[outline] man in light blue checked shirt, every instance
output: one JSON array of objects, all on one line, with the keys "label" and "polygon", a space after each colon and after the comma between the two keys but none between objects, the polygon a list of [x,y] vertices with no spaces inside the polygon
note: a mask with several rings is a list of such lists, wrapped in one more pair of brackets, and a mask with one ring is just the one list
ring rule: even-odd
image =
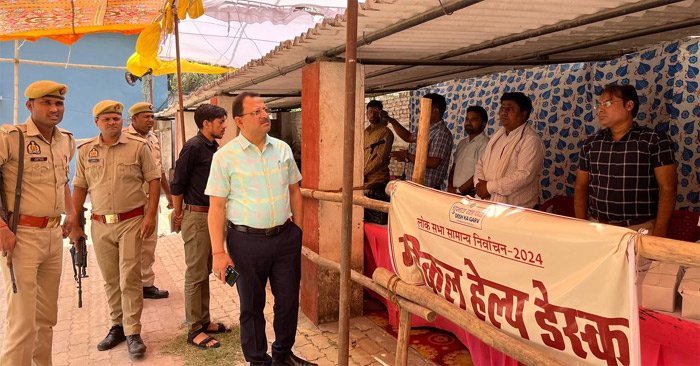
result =
[{"label": "man in light blue checked shirt", "polygon": [[[264,103],[257,93],[243,92],[233,100],[232,114],[241,134],[214,154],[210,173],[205,193],[210,196],[208,223],[211,238],[214,274],[223,282],[227,265],[235,268],[240,274],[237,284],[240,301],[241,344],[245,358],[251,365],[315,365],[292,354],[298,320],[299,290],[301,275],[302,199],[299,183],[301,178],[290,147],[285,142],[267,135],[272,125]],[[271,357],[267,352],[264,311],[266,294],[265,290],[268,278],[275,298],[273,326],[275,333]],[[223,234],[225,226],[228,230],[225,251]]]}]

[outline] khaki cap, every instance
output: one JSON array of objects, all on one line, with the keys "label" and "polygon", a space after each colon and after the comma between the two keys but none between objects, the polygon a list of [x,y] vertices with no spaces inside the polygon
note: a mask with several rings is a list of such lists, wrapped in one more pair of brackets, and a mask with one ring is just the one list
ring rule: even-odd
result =
[{"label": "khaki cap", "polygon": [[28,86],[25,90],[25,96],[30,99],[34,99],[44,97],[53,97],[61,99],[64,99],[64,97],[67,92],[67,86],[63,84],[58,83],[48,80],[41,80],[33,83]]},{"label": "khaki cap", "polygon": [[124,108],[122,104],[118,102],[110,100],[104,100],[99,102],[95,105],[93,109],[93,113],[94,117],[98,117],[99,115],[109,113],[113,113],[122,114],[123,108]]},{"label": "khaki cap", "polygon": [[149,103],[145,102],[140,102],[133,105],[129,108],[129,113],[132,117],[133,116],[139,113],[146,112],[153,112],[153,105]]}]

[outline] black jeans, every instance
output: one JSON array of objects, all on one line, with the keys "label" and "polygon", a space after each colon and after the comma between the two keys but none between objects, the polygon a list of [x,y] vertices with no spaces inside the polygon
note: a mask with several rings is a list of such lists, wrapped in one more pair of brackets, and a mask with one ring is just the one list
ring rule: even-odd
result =
[{"label": "black jeans", "polygon": [[[236,268],[240,275],[237,285],[240,301],[240,327],[241,345],[246,361],[253,365],[270,365],[273,358],[278,359],[290,353],[295,340],[298,319],[299,293],[301,274],[301,244],[302,230],[294,224],[290,224],[282,232],[275,236],[244,233],[228,228],[227,247]],[[273,326],[276,339],[272,345],[272,358],[267,353],[267,340],[265,332],[264,308],[266,303],[266,285],[269,278],[274,301],[274,317]]]}]

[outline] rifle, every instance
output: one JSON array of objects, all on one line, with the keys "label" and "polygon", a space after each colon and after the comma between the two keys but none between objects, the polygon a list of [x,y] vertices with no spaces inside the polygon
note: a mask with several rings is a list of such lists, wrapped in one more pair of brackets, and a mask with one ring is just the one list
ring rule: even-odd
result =
[{"label": "rifle", "polygon": [[[77,243],[73,243],[70,249],[71,258],[73,267],[74,278],[77,284],[78,292],[78,307],[82,309],[82,278],[86,278],[89,277],[86,272],[87,266],[87,250],[85,237],[80,237]],[[84,213],[86,210],[83,206],[79,219],[79,224],[81,229],[85,230],[86,219]],[[76,245],[78,249],[76,252]]]},{"label": "rifle", "polygon": [[[24,169],[24,153],[25,147],[23,131],[19,127],[15,126],[18,132],[19,145],[18,164],[14,208],[12,217],[9,213],[5,196],[2,190],[4,187],[4,183],[2,175],[0,173],[0,203],[2,207],[0,207],[0,214],[3,219],[8,225],[11,230],[16,236],[21,198],[21,191]],[[9,271],[13,293],[17,293],[17,286],[13,266],[9,264]]]}]

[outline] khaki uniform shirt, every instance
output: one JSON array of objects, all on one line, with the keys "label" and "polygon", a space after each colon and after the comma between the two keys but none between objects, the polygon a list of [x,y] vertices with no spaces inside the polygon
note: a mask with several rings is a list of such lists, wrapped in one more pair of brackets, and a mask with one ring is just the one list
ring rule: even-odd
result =
[{"label": "khaki uniform shirt", "polygon": [[166,173],[165,172],[162,164],[161,147],[158,138],[154,132],[150,131],[144,136],[134,129],[132,125],[129,125],[129,127],[123,129],[123,132],[126,132],[131,135],[139,137],[145,139],[148,143],[151,150],[152,155],[157,167],[162,174]]},{"label": "khaki uniform shirt", "polygon": [[160,173],[153,158],[146,140],[128,134],[122,133],[117,143],[111,146],[106,145],[102,140],[101,135],[89,140],[78,147],[78,158],[76,164],[76,174],[74,180],[74,186],[87,189],[91,197],[93,207],[92,212],[99,215],[124,213],[143,206],[146,200],[146,194],[142,188],[144,183],[160,178]]},{"label": "khaki uniform shirt", "polygon": [[375,125],[371,124],[364,129],[364,163],[365,161],[364,176],[365,184],[378,183],[376,182],[384,183],[388,182],[390,178],[390,171],[389,167],[390,161],[390,155],[394,139],[393,132],[387,126],[386,121]]},{"label": "khaki uniform shirt", "polygon": [[[20,214],[42,217],[57,217],[65,212],[65,186],[68,182],[69,170],[69,162],[72,158],[75,150],[75,140],[69,131],[55,127],[53,131],[51,142],[47,141],[40,132],[30,116],[25,123],[18,126],[24,132],[24,168],[20,209]],[[14,207],[16,186],[18,171],[19,133],[13,125],[4,125],[0,130],[0,167],[4,180],[3,193],[6,199],[8,210],[12,211]]]}]

